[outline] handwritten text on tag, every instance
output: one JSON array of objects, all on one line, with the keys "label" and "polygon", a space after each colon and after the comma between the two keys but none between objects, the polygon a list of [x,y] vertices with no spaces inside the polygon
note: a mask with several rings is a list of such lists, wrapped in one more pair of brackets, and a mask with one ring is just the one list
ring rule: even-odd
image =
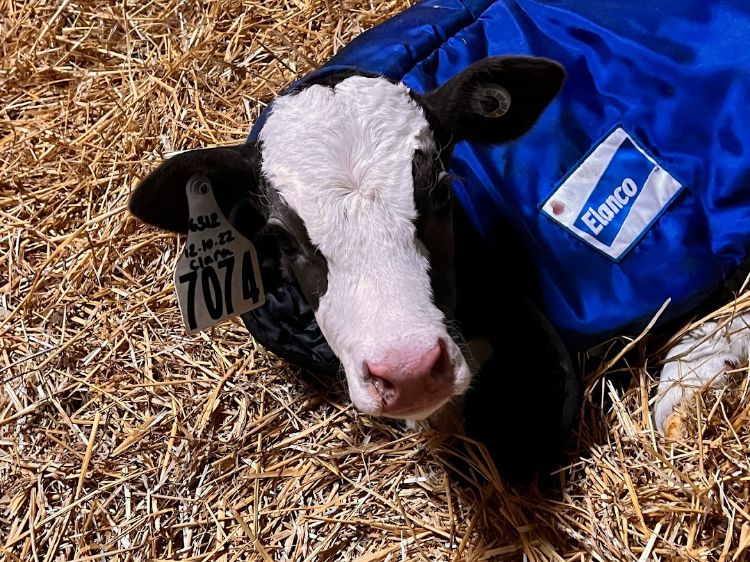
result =
[{"label": "handwritten text on tag", "polygon": [[249,240],[233,228],[220,209],[213,193],[210,181],[203,176],[193,175],[187,183],[186,188],[189,210],[189,230],[185,247],[175,266],[174,281],[180,308],[187,331],[191,334],[215,325],[228,318],[262,306],[265,301],[255,248]]}]

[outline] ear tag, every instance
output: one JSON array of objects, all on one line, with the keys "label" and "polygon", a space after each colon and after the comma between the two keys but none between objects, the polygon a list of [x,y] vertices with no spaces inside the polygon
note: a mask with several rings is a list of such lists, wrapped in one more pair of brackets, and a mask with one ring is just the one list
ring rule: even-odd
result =
[{"label": "ear tag", "polygon": [[472,98],[472,109],[477,113],[483,116],[491,118],[497,118],[506,114],[510,108],[511,102],[511,97],[509,92],[501,86],[494,84],[480,84],[476,89],[475,94]]},{"label": "ear tag", "polygon": [[252,243],[235,229],[221,211],[213,193],[210,181],[205,176],[195,175],[185,184],[189,209],[189,230],[185,247],[175,266],[174,282],[181,312],[188,333],[192,334],[217,324],[229,318],[262,306],[265,301],[256,251]]}]

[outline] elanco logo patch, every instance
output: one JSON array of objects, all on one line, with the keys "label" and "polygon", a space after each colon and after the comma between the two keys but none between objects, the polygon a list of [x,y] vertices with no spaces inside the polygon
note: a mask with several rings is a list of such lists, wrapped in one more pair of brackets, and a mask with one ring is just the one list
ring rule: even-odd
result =
[{"label": "elanco logo patch", "polygon": [[683,186],[652,159],[622,128],[618,127],[594,148],[565,179],[543,205],[542,212],[612,259],[620,260],[650,228],[661,213]]}]

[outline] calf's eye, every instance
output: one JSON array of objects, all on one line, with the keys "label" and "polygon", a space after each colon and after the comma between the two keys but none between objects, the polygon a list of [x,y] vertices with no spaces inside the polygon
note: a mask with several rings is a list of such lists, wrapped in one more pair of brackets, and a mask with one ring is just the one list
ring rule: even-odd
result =
[{"label": "calf's eye", "polygon": [[270,224],[269,227],[270,233],[273,237],[277,246],[282,254],[288,257],[296,257],[300,252],[297,244],[293,236],[284,228],[276,224]]}]

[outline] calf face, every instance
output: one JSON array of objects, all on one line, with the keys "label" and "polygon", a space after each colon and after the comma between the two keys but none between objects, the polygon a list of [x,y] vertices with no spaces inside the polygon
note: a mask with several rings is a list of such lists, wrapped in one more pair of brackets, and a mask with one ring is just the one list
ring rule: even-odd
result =
[{"label": "calf face", "polygon": [[285,274],[295,278],[314,309],[321,331],[344,367],[352,400],[362,412],[406,419],[422,419],[467,389],[472,376],[465,356],[446,328],[455,307],[450,180],[446,171],[453,143],[459,141],[502,142],[514,139],[527,130],[558,91],[564,75],[559,65],[543,59],[517,57],[483,59],[433,92],[418,97],[404,85],[373,76],[347,74],[326,77],[325,83],[311,83],[276,100],[256,143],[184,153],[166,161],[140,184],[131,197],[130,211],[147,223],[178,232],[187,231],[188,211],[183,188],[193,174],[207,176],[223,212],[246,233],[264,228],[277,239]]}]

